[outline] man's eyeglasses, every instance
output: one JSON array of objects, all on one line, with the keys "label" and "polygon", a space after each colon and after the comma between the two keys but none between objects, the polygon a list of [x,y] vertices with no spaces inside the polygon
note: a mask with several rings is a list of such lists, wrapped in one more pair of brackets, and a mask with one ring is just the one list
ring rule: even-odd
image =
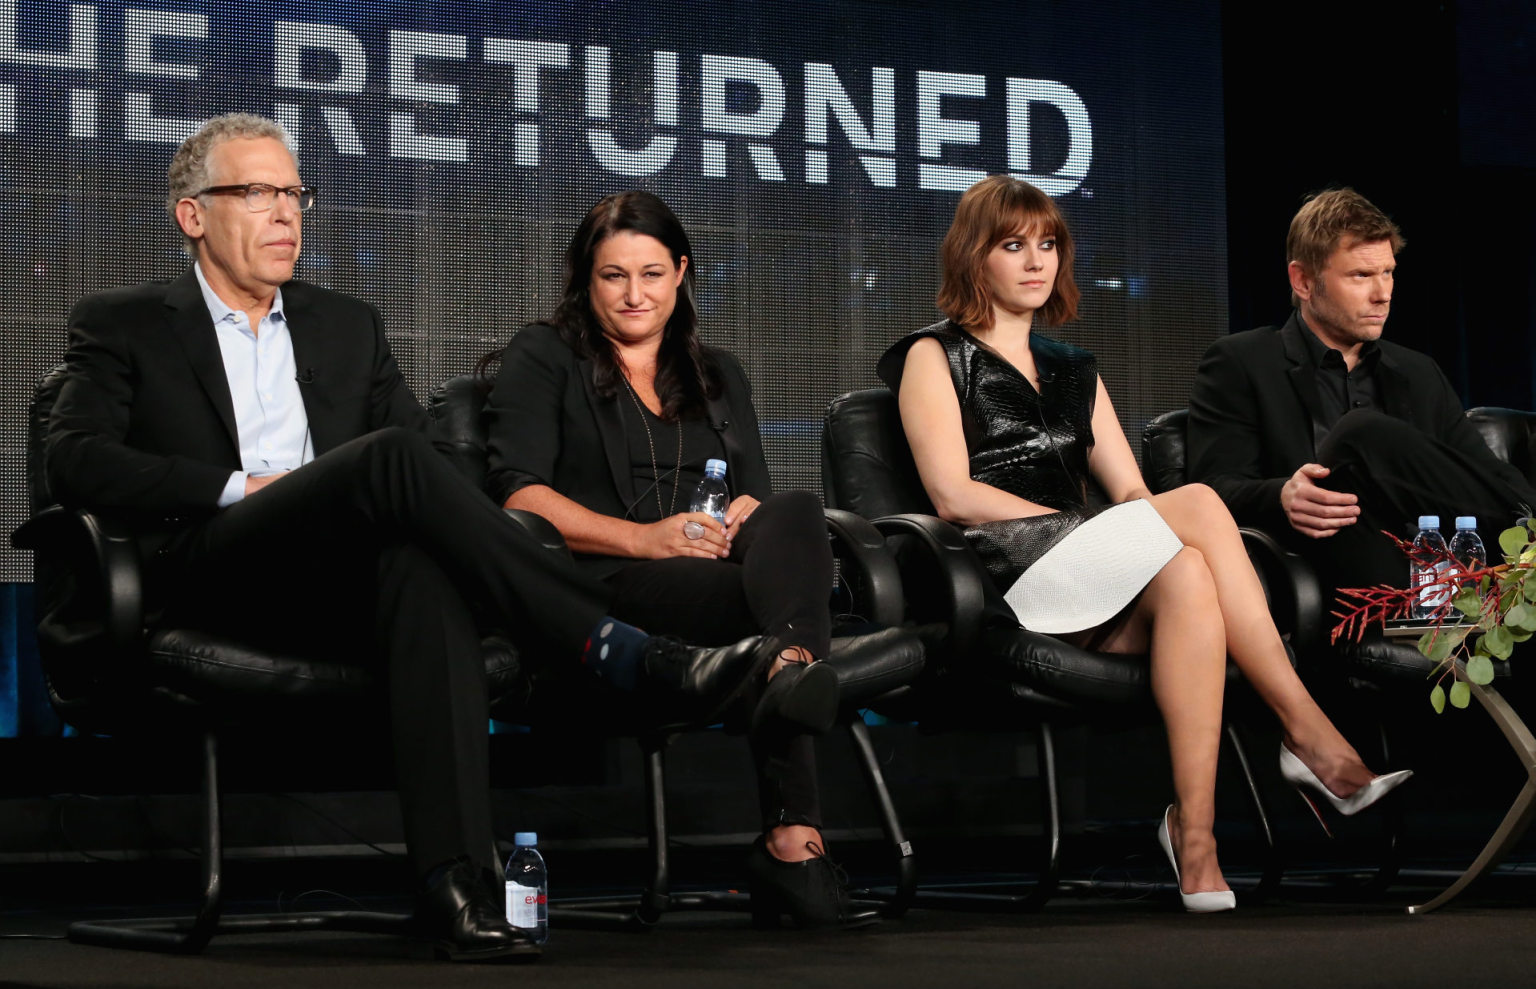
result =
[{"label": "man's eyeglasses", "polygon": [[316,188],[303,185],[287,187],[278,187],[264,183],[248,183],[209,187],[199,191],[195,196],[212,195],[229,195],[242,197],[249,212],[264,212],[273,209],[279,195],[288,195],[299,211],[307,211],[315,204]]}]

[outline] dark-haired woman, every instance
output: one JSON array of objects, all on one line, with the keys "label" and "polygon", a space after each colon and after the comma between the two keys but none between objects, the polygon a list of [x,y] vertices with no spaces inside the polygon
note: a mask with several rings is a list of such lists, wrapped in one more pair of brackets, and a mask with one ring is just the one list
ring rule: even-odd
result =
[{"label": "dark-haired woman", "polygon": [[[962,525],[1022,626],[1108,652],[1150,653],[1153,693],[1167,726],[1175,796],[1158,829],[1159,839],[1179,878],[1181,898],[1189,911],[1230,910],[1236,902],[1220,871],[1212,828],[1226,661],[1229,655],[1283,724],[1282,768],[1287,779],[1349,814],[1364,809],[1409,776],[1408,771],[1375,778],[1306,691],[1291,666],[1234,523],[1214,491],[1199,484],[1152,496],[1145,485],[1090,353],[1035,333],[1035,323],[1055,325],[1074,318],[1079,294],[1073,281],[1071,236],[1053,201],[1031,185],[1007,176],[993,176],[965,192],[943,245],[939,306],[949,318],[899,340],[881,359],[879,373],[898,395],[902,422],[925,488],[940,516]],[[1089,507],[1087,484],[1092,477],[1115,505],[1101,512]]]},{"label": "dark-haired woman", "polygon": [[[685,230],[667,205],[650,193],[634,191],[606,197],[587,214],[567,247],[564,297],[550,322],[524,327],[506,348],[488,405],[490,493],[507,507],[533,511],[556,525],[583,566],[606,581],[613,593],[609,612],[621,621],[697,643],[732,642],[754,633],[774,636],[782,648],[754,705],[751,735],[765,826],[749,857],[754,916],[764,922],[787,913],[804,927],[845,923],[848,903],[822,842],[811,732],[829,728],[836,711],[836,673],[821,664],[831,646],[827,594],[832,582],[832,561],[818,499],[808,493],[773,494],[746,377],[733,356],[700,343],[692,288],[696,261]],[[731,497],[722,523],[688,504],[711,459],[725,460]]]}]

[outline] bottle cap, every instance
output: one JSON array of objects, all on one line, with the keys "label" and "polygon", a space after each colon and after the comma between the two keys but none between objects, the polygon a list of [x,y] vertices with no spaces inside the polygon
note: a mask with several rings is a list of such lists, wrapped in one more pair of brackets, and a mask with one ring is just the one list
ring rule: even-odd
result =
[{"label": "bottle cap", "polygon": [[719,459],[707,459],[705,467],[705,473],[723,477],[726,472],[727,466],[726,461]]},{"label": "bottle cap", "polygon": [[1476,526],[1476,518],[1472,516],[1457,516],[1455,522],[1457,530],[1475,530]]},{"label": "bottle cap", "polygon": [[1418,527],[1421,529],[1439,529],[1439,519],[1438,515],[1421,515],[1418,519]]},{"label": "bottle cap", "polygon": [[536,832],[517,832],[514,836],[514,844],[518,847],[529,847],[536,846],[537,842],[537,836]]}]

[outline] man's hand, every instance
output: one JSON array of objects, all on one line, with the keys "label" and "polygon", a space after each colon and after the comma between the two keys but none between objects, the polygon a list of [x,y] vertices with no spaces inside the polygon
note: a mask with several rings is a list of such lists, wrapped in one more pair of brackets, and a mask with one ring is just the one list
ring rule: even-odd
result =
[{"label": "man's hand", "polygon": [[1355,523],[1360,513],[1356,494],[1337,492],[1319,486],[1316,482],[1330,475],[1330,469],[1318,464],[1303,464],[1286,482],[1280,492],[1281,505],[1292,527],[1302,534],[1314,539],[1332,536],[1341,528]]},{"label": "man's hand", "polygon": [[247,475],[245,489],[245,496],[247,497],[276,480],[286,475],[287,471],[280,471],[271,473],[259,475]]}]

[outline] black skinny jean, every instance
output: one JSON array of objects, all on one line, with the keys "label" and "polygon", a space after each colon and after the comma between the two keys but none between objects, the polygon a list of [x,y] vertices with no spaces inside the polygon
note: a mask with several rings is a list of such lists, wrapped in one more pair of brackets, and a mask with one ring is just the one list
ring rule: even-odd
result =
[{"label": "black skinny jean", "polygon": [[[777,635],[783,648],[799,646],[818,659],[826,659],[830,648],[830,616],[828,604],[833,576],[833,562],[821,506],[815,496],[805,492],[788,492],[768,497],[743,523],[725,560],[677,557],[629,564],[607,579],[612,592],[611,614],[652,634],[672,635],[699,645],[724,645],[755,634]],[[822,826],[813,741],[808,735],[767,732],[750,738],[765,829],[781,824]],[[746,702],[756,702],[756,688]]]}]

